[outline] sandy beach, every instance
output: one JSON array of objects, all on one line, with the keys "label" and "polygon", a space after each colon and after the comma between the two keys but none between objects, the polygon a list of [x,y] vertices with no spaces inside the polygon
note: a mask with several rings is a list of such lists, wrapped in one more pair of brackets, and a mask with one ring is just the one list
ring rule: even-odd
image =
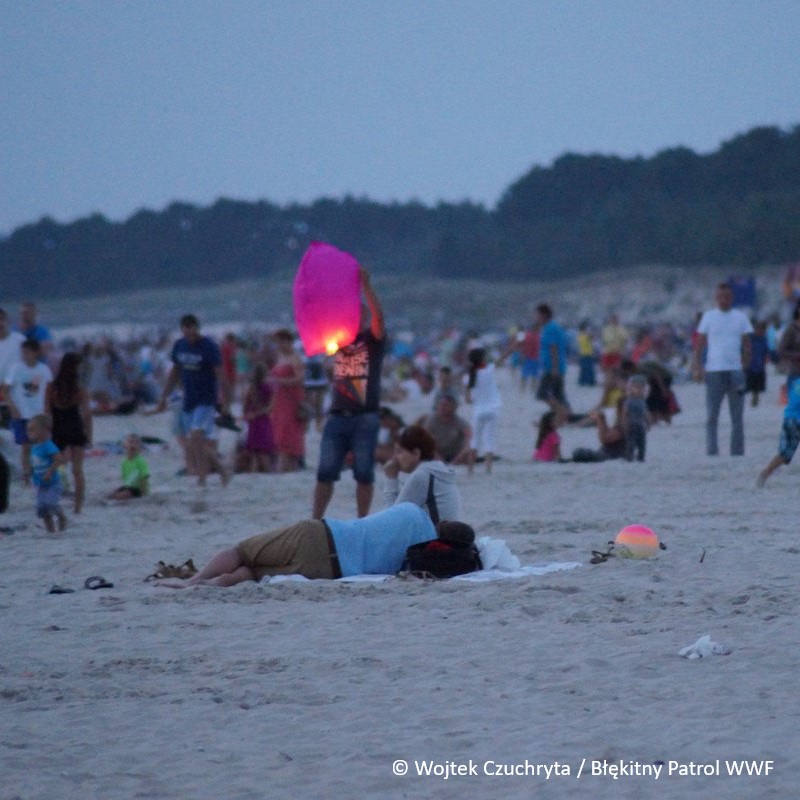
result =
[{"label": "sandy beach", "polygon": [[[789,798],[800,784],[798,717],[798,607],[797,464],[779,470],[762,490],[754,487],[757,473],[776,451],[781,415],[776,376],[759,408],[746,408],[746,457],[727,456],[727,410],[721,416],[721,457],[704,455],[704,390],[695,384],[677,386],[683,413],[649,433],[647,463],[533,464],[533,423],[544,407],[518,391],[506,369],[501,377],[500,456],[492,473],[459,474],[467,518],[480,534],[504,539],[525,564],[580,561],[580,568],[537,577],[477,584],[393,579],[384,583],[296,582],[173,591],[142,582],[158,561],[203,563],[222,546],[309,515],[319,435],[307,434],[309,470],[289,475],[239,475],[223,490],[214,479],[205,491],[175,474],[180,465],[178,448],[149,453],[153,493],[140,501],[114,506],[102,498],[118,484],[119,455],[87,458],[88,506],[62,536],[49,536],[35,517],[33,491],[14,486],[11,509],[0,522],[17,530],[0,539],[3,645],[0,657],[0,797],[6,800],[184,798],[663,798]],[[622,527],[633,522],[650,526],[669,548],[653,559],[587,563]],[[168,418],[96,418],[95,441],[115,441],[131,430],[168,438]],[[346,518],[355,512],[354,483],[348,473],[338,486],[328,516]],[[688,661],[677,653],[706,634],[731,652]],[[573,407],[588,410],[601,390],[577,388],[574,368],[567,378]],[[595,445],[594,430],[562,429],[562,450]],[[429,397],[396,405],[408,421],[429,408]],[[114,588],[89,591],[82,584],[96,574],[114,583]],[[762,775],[729,776],[732,763],[743,760]],[[53,583],[76,589],[72,594],[48,595]]]}]

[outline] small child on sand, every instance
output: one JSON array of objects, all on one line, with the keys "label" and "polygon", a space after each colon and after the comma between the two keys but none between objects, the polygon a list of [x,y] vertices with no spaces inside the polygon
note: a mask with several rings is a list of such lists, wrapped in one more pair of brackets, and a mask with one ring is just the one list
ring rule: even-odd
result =
[{"label": "small child on sand", "polygon": [[625,437],[625,456],[627,461],[633,461],[635,456],[639,462],[645,461],[647,429],[650,423],[650,417],[646,403],[646,395],[648,386],[646,376],[637,374],[629,378],[622,410],[622,425]]},{"label": "small child on sand", "polygon": [[794,378],[788,388],[788,401],[785,409],[779,443],[778,452],[761,472],[757,480],[757,486],[763,487],[767,479],[779,466],[790,463],[797,448],[800,443],[800,378]]},{"label": "small child on sand", "polygon": [[479,451],[485,454],[485,464],[487,473],[491,472],[493,459],[496,452],[496,438],[497,416],[501,403],[499,391],[495,377],[495,365],[488,362],[486,351],[482,348],[474,348],[468,352],[469,369],[465,393],[466,402],[473,405],[473,434],[467,470],[472,473]]},{"label": "small child on sand", "polygon": [[121,467],[122,485],[108,496],[112,500],[124,500],[141,497],[148,493],[150,472],[147,462],[141,454],[142,446],[140,437],[134,434],[129,434],[124,441],[125,458],[122,462]]},{"label": "small child on sand", "polygon": [[27,422],[27,437],[31,444],[30,452],[33,484],[37,489],[37,515],[42,518],[48,531],[52,533],[56,531],[56,519],[58,523],[58,530],[63,531],[67,524],[67,519],[61,507],[62,487],[58,469],[65,462],[58,448],[51,439],[51,420],[47,415],[39,414],[34,416]]},{"label": "small child on sand", "polygon": [[557,431],[559,420],[559,416],[556,411],[552,410],[544,413],[540,419],[535,451],[532,458],[536,461],[547,462],[557,462],[561,460],[561,455],[560,446],[561,438]]}]

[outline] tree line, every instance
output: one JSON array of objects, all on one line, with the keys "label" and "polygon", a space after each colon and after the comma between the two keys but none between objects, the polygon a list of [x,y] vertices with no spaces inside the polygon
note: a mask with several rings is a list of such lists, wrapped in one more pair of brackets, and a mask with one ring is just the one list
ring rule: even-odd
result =
[{"label": "tree line", "polygon": [[800,125],[788,131],[773,127],[757,127],[722,144],[715,152],[702,156],[687,148],[666,149],[649,158],[564,154],[549,167],[536,166],[508,187],[493,210],[471,202],[424,205],[417,202],[380,204],[365,198],[321,199],[303,206],[221,199],[207,208],[176,201],[162,211],[141,210],[119,223],[97,214],[63,225],[47,217],[17,229],[0,243],[0,297],[70,297],[167,286],[204,285],[246,278],[290,275],[310,240],[325,240],[347,250],[378,273],[503,280],[547,279],[646,264],[733,266],[737,268],[797,261],[800,251]]}]

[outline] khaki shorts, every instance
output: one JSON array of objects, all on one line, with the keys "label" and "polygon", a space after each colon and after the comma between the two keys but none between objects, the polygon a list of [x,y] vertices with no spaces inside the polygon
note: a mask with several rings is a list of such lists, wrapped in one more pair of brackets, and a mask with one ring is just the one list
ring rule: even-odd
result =
[{"label": "khaki shorts", "polygon": [[257,580],[269,575],[299,574],[312,579],[332,579],[334,575],[325,524],[319,520],[306,520],[290,526],[255,536],[240,542],[236,548],[244,564],[252,570]]}]

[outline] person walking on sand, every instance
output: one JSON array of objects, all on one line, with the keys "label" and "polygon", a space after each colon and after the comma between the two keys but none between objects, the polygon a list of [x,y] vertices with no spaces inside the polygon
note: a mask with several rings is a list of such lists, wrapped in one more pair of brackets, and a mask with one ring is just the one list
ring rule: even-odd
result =
[{"label": "person walking on sand", "polygon": [[537,307],[537,319],[541,329],[540,340],[540,355],[542,374],[536,394],[537,399],[545,402],[552,406],[553,401],[569,409],[569,404],[566,398],[564,382],[567,364],[567,349],[568,345],[566,333],[562,327],[554,320],[552,308],[544,302]]},{"label": "person walking on sand", "polygon": [[381,370],[385,349],[385,332],[383,311],[366,269],[360,266],[360,282],[366,305],[362,304],[360,330],[353,343],[340,349],[334,357],[330,409],[322,434],[316,484],[313,499],[313,518],[321,519],[333,495],[334,485],[338,480],[348,451],[353,453],[353,474],[357,484],[356,491],[357,515],[361,517],[368,515],[374,493],[375,469],[375,452],[380,424],[379,419]]},{"label": "person walking on sand", "polygon": [[791,461],[800,442],[800,377],[796,377],[790,381],[787,396],[787,404],[785,408],[779,442],[778,452],[761,472],[757,479],[757,486],[763,487],[769,476],[782,465],[788,465]]},{"label": "person walking on sand", "polygon": [[188,313],[179,320],[182,336],[173,347],[171,358],[173,365],[167,378],[157,410],[166,411],[168,398],[180,381],[183,388],[183,419],[185,428],[188,432],[186,447],[187,460],[197,477],[199,486],[205,486],[207,476],[212,470],[219,472],[223,485],[228,482],[230,475],[217,454],[214,428],[218,395],[221,391],[223,413],[228,413],[229,391],[222,369],[220,350],[213,340],[200,334],[200,323],[194,315]]},{"label": "person walking on sand", "polygon": [[[745,449],[743,417],[745,384],[745,370],[750,362],[750,334],[754,330],[745,313],[733,308],[734,293],[729,283],[720,283],[716,290],[716,308],[705,311],[698,326],[693,355],[693,378],[700,383],[705,377],[706,393],[706,453],[715,457],[719,452],[717,434],[718,420],[723,398],[727,397],[731,423],[730,452],[732,456],[742,456]],[[702,354],[706,351],[705,366],[702,362]]]},{"label": "person walking on sand", "polygon": [[468,356],[469,367],[465,395],[466,402],[473,406],[472,425],[472,438],[468,462],[468,470],[472,474],[478,453],[484,452],[486,472],[490,474],[497,449],[497,416],[502,404],[495,376],[495,365],[488,362],[485,348],[478,347],[469,351]]},{"label": "person walking on sand", "polygon": [[26,339],[20,332],[11,330],[11,321],[8,317],[8,313],[0,307],[0,425],[7,423],[11,416],[3,392],[3,385],[12,365],[17,363],[21,359],[20,348]]},{"label": "person walking on sand", "polygon": [[82,356],[75,352],[68,352],[63,356],[54,380],[45,389],[45,410],[52,418],[52,439],[62,454],[64,463],[70,463],[74,481],[74,514],[81,514],[85,497],[84,453],[86,446],[92,443],[92,417],[88,393],[79,381],[79,372]]}]

